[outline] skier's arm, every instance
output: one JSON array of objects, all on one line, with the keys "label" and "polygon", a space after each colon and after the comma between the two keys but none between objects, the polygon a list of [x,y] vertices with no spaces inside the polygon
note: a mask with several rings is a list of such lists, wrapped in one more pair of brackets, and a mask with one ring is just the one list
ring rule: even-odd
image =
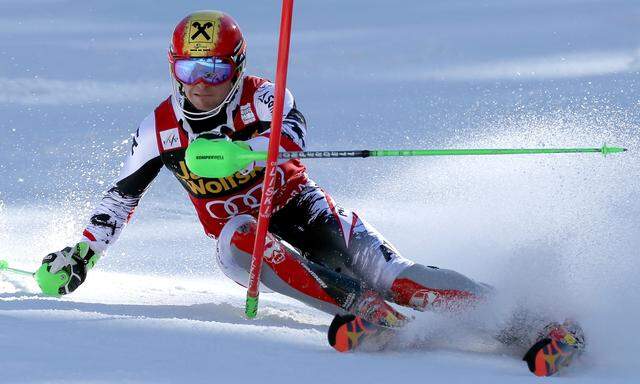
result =
[{"label": "skier's arm", "polygon": [[[67,278],[50,286],[54,279],[36,279],[44,293],[54,295],[63,295],[72,292],[85,281],[88,272],[96,263],[108,246],[114,243],[131,216],[139,201],[150,184],[157,175],[162,166],[155,137],[155,127],[154,116],[150,115],[143,121],[133,137],[132,145],[118,177],[112,186],[105,194],[91,216],[90,221],[83,233],[83,239],[73,247],[67,247],[60,251],[49,254],[43,260],[38,273],[42,275],[54,275],[61,271],[65,273]],[[42,283],[46,280],[50,283]]]},{"label": "skier's arm", "polygon": [[88,242],[91,248],[97,252],[103,252],[116,241],[124,227],[125,227],[143,195],[162,167],[162,163],[156,142],[154,117],[153,113],[143,121],[132,137],[132,145],[118,177],[111,187],[105,194],[97,207],[93,212],[88,224],[83,233],[83,241]]},{"label": "skier's arm", "polygon": [[[281,151],[297,151],[304,150],[306,146],[305,138],[307,129],[305,118],[297,108],[295,101],[289,90],[285,90],[285,93],[280,148]],[[267,151],[268,147],[269,137],[271,132],[270,128],[275,97],[275,88],[273,83],[268,82],[259,87],[254,96],[254,104],[259,122],[265,126],[259,135],[246,141],[254,151]],[[256,164],[264,167],[264,162]]]}]

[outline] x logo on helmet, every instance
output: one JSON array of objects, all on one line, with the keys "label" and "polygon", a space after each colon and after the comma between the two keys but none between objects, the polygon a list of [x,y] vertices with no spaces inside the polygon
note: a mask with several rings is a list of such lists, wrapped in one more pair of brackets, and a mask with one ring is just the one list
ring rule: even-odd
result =
[{"label": "x logo on helmet", "polygon": [[211,36],[205,30],[214,26],[211,22],[208,22],[203,25],[201,25],[198,21],[192,23],[193,28],[194,27],[198,29],[197,30],[191,37],[192,41],[196,38],[201,34],[205,37],[206,40],[211,40]]}]

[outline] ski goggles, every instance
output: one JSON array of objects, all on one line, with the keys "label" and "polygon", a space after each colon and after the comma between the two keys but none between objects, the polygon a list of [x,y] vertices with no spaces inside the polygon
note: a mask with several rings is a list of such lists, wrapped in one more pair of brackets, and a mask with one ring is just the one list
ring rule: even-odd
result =
[{"label": "ski goggles", "polygon": [[210,57],[204,58],[175,59],[172,64],[174,73],[177,79],[184,84],[191,85],[195,84],[201,81],[207,84],[212,85],[220,84],[232,78],[235,70],[235,64],[229,59]]}]

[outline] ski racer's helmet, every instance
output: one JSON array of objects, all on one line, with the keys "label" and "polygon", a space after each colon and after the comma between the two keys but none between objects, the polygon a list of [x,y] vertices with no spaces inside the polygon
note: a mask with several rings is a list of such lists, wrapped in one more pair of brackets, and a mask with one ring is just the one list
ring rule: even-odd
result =
[{"label": "ski racer's helmet", "polygon": [[[202,120],[216,114],[229,103],[239,87],[242,80],[245,64],[246,44],[241,31],[236,21],[229,15],[220,11],[208,10],[194,12],[188,15],[177,24],[174,30],[169,51],[169,58],[173,88],[173,96],[178,106],[187,117],[192,120]],[[232,87],[224,100],[216,107],[209,111],[199,112],[184,110],[186,96],[182,84],[194,84],[201,81],[207,84],[214,85],[227,81],[230,77],[232,82]]]}]

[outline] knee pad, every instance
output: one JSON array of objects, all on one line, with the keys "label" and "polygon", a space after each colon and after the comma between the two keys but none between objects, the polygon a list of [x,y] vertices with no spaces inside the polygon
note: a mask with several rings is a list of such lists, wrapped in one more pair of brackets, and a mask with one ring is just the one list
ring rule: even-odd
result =
[{"label": "knee pad", "polygon": [[[246,287],[249,280],[249,273],[251,262],[253,246],[257,224],[256,219],[249,215],[236,215],[224,225],[218,238],[216,259],[218,265],[223,273],[237,283]],[[267,291],[263,286],[260,291]]]}]

